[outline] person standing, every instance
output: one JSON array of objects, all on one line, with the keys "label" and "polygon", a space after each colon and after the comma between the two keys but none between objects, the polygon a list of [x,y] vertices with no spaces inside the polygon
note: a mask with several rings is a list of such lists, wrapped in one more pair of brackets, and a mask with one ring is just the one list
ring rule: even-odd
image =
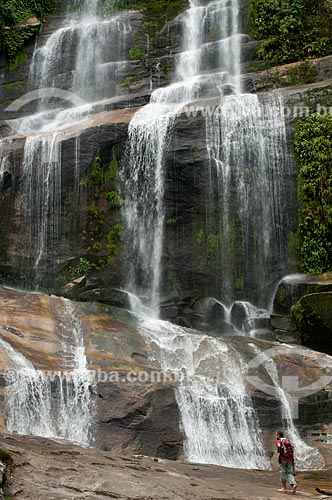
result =
[{"label": "person standing", "polygon": [[294,477],[295,472],[293,447],[289,440],[284,438],[284,434],[281,430],[276,433],[276,443],[278,455],[278,460],[281,480],[282,488],[278,489],[278,491],[285,492],[287,491],[286,484],[287,486],[287,480],[292,489],[292,493],[295,494],[296,493],[297,485],[296,481]]}]

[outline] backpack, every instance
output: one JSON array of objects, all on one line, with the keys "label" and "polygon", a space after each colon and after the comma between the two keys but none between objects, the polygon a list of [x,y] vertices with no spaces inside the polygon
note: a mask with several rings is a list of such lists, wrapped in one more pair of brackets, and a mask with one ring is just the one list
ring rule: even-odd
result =
[{"label": "backpack", "polygon": [[291,443],[288,439],[283,439],[283,438],[279,441],[281,441],[280,450],[280,455],[281,455],[288,458],[293,458],[293,447]]}]

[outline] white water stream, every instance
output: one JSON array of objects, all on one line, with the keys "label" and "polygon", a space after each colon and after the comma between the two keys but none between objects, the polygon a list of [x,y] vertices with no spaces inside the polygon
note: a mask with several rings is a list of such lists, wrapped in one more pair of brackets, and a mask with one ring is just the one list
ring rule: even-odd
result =
[{"label": "white water stream", "polygon": [[[22,194],[22,214],[25,249],[24,255],[35,270],[34,283],[25,283],[29,286],[39,287],[48,273],[52,272],[52,266],[56,266],[61,230],[61,188],[63,180],[62,157],[63,130],[74,128],[92,112],[92,103],[116,96],[125,73],[127,63],[128,37],[132,31],[126,16],[120,15],[102,19],[97,16],[97,1],[78,2],[81,10],[74,15],[68,14],[64,26],[51,34],[44,44],[36,47],[30,69],[29,80],[30,89],[34,92],[32,100],[37,99],[38,105],[35,113],[14,121],[17,133],[27,135],[22,166],[21,190]],[[77,156],[74,188],[78,193],[80,172],[80,160]],[[76,150],[79,151],[79,137],[76,137]]]},{"label": "white water stream", "polygon": [[9,431],[20,434],[59,438],[88,445],[92,442],[93,408],[91,397],[91,387],[93,383],[92,372],[88,370],[81,325],[70,302],[63,298],[62,305],[63,320],[66,327],[67,337],[62,337],[63,348],[67,354],[64,358],[66,371],[51,372],[53,371],[36,370],[31,362],[4,340],[0,338],[0,343],[4,348],[15,366],[15,370],[6,373],[12,378],[8,381],[6,398],[7,414],[7,427]]},{"label": "white water stream", "polygon": [[294,423],[292,415],[292,411],[289,398],[281,385],[279,378],[278,370],[275,362],[272,358],[265,355],[265,353],[252,344],[253,351],[259,354],[263,361],[262,365],[264,366],[276,390],[276,396],[280,403],[280,404],[285,435],[291,442],[294,447],[294,457],[297,470],[319,470],[325,468],[325,463],[323,457],[317,449],[310,446],[302,439]]},{"label": "white water stream", "polygon": [[[206,113],[206,144],[211,166],[207,176],[212,176],[212,169],[217,175],[219,202],[220,231],[224,251],[222,257],[221,300],[228,312],[235,297],[235,281],[242,280],[244,292],[243,305],[254,296],[266,306],[268,302],[266,273],[277,263],[282,266],[285,260],[285,247],[282,210],[285,178],[285,130],[281,100],[270,96],[262,104],[255,95],[241,94],[240,62],[242,37],[238,32],[239,5],[236,0],[223,0],[202,5],[198,0],[191,0],[189,8],[183,16],[183,49],[177,59],[175,84],[152,92],[150,104],[138,112],[130,123],[127,150],[127,160],[122,176],[129,255],[127,283],[133,311],[144,317],[141,329],[149,344],[155,347],[156,359],[160,360],[162,369],[186,377],[176,390],[185,438],[186,458],[191,461],[247,468],[269,468],[269,462],[264,453],[259,425],[244,379],[245,363],[240,354],[223,341],[204,336],[195,335],[179,327],[158,320],[160,295],[162,290],[165,213],[165,189],[168,149],[177,115],[203,96],[219,97],[220,101],[212,113]],[[208,47],[204,42],[206,27],[215,25],[216,42],[210,44],[218,52],[219,72],[207,74],[203,70]],[[288,428],[295,430],[285,399],[280,391],[280,399]],[[234,239],[236,223],[240,240]],[[292,437],[298,436],[294,430]]]},{"label": "white water stream", "polygon": [[231,467],[249,469],[270,469],[270,464],[263,446],[260,428],[244,375],[245,371],[245,361],[229,342],[204,335],[195,334],[191,331],[164,321],[147,319],[142,320],[140,330],[153,350],[156,361],[160,362],[162,370],[171,373],[177,383],[176,398],[180,411],[185,440],[185,449],[186,459],[192,462],[216,464]]},{"label": "white water stream", "polygon": [[[219,84],[220,89],[217,93],[222,92],[222,85],[229,84],[237,93],[240,89],[239,68],[240,38],[237,34],[237,26],[238,6],[236,1],[231,2],[222,0],[203,6],[196,0],[191,0],[189,8],[183,16],[183,50],[178,57],[176,69],[176,82],[168,87],[159,89],[152,93],[150,103],[138,112],[132,120],[129,127],[129,135],[126,155],[127,161],[122,173],[122,186],[125,203],[124,213],[127,225],[127,239],[129,248],[128,271],[126,288],[134,294],[139,296],[155,318],[159,316],[159,305],[162,282],[162,264],[165,217],[165,188],[166,156],[176,118],[185,105],[199,98],[208,83],[213,90]],[[205,25],[211,16],[217,24],[220,38],[228,43],[226,52],[224,43],[217,49],[219,56],[223,61],[222,71],[211,75],[201,74],[201,54]],[[234,65],[234,56],[238,62]]]},{"label": "white water stream", "polygon": [[286,136],[282,103],[279,98],[272,95],[260,103],[256,95],[250,94],[224,97],[212,116],[207,116],[207,144],[212,169],[216,170],[217,175],[220,222],[219,230],[223,247],[230,250],[221,254],[221,295],[223,303],[230,305],[236,296],[236,284],[239,279],[243,288],[243,300],[259,301],[261,306],[268,307],[270,301],[269,284],[269,273],[279,268],[279,275],[283,274],[283,266],[286,261],[285,202],[287,165],[286,160]]}]

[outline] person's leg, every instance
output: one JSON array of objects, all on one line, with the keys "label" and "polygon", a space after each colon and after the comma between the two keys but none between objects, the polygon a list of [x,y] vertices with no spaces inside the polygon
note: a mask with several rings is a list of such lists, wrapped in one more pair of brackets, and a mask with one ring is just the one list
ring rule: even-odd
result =
[{"label": "person's leg", "polygon": [[293,474],[293,466],[291,462],[286,462],[286,473],[287,479],[289,483],[293,490],[293,494],[294,493],[296,492],[297,484]]},{"label": "person's leg", "polygon": [[287,462],[281,461],[279,464],[279,468],[281,480],[282,488],[277,491],[286,491],[286,485],[287,475],[286,468]]}]

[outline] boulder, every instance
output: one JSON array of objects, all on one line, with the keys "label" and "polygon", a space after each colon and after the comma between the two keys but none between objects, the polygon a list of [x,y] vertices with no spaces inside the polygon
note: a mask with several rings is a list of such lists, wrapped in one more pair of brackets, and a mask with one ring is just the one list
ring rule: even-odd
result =
[{"label": "boulder", "polygon": [[113,288],[89,288],[84,290],[78,295],[78,300],[85,302],[91,302],[95,301],[110,305],[116,307],[126,309],[130,309],[130,300],[127,292],[119,289]]},{"label": "boulder", "polygon": [[290,344],[301,344],[301,338],[299,333],[295,331],[291,332],[286,330],[276,329],[274,332],[275,338],[278,342]]},{"label": "boulder", "polygon": [[225,321],[227,317],[227,314],[226,309],[224,305],[217,301],[210,300],[209,305],[206,316],[207,323],[214,329],[218,329]]},{"label": "boulder", "polygon": [[273,303],[273,314],[289,315],[292,307],[302,296],[310,293],[332,291],[332,274],[326,273],[327,274],[318,275],[296,274],[287,276],[280,282],[275,295]]},{"label": "boulder", "polygon": [[193,304],[192,309],[185,309],[184,312],[187,316],[190,322],[192,327],[200,330],[223,334],[228,334],[235,331],[233,326],[226,322],[227,316],[227,311],[225,306],[220,302],[213,298],[210,297],[206,298],[200,298]]},{"label": "boulder", "polygon": [[292,332],[296,331],[296,325],[292,316],[289,316],[272,314],[271,317],[271,324],[274,329],[278,330],[282,330]]},{"label": "boulder", "polygon": [[313,349],[327,353],[332,355],[332,292],[307,294],[299,300],[294,306],[292,310],[294,319],[301,337],[302,344]]},{"label": "boulder", "polygon": [[60,294],[61,295],[68,298],[76,298],[82,289],[84,289],[86,285],[86,276],[82,276],[66,284],[61,291]]},{"label": "boulder", "polygon": [[237,335],[240,333],[239,332],[234,326],[226,321],[219,321],[218,323],[218,327],[216,327],[212,330],[217,334],[229,336],[230,335]]},{"label": "boulder", "polygon": [[268,314],[265,310],[256,308],[255,306],[248,302],[242,301],[236,301],[232,306],[230,314],[231,322],[238,330],[243,331],[250,333],[251,330],[256,329],[271,329],[271,324],[270,319]]}]

